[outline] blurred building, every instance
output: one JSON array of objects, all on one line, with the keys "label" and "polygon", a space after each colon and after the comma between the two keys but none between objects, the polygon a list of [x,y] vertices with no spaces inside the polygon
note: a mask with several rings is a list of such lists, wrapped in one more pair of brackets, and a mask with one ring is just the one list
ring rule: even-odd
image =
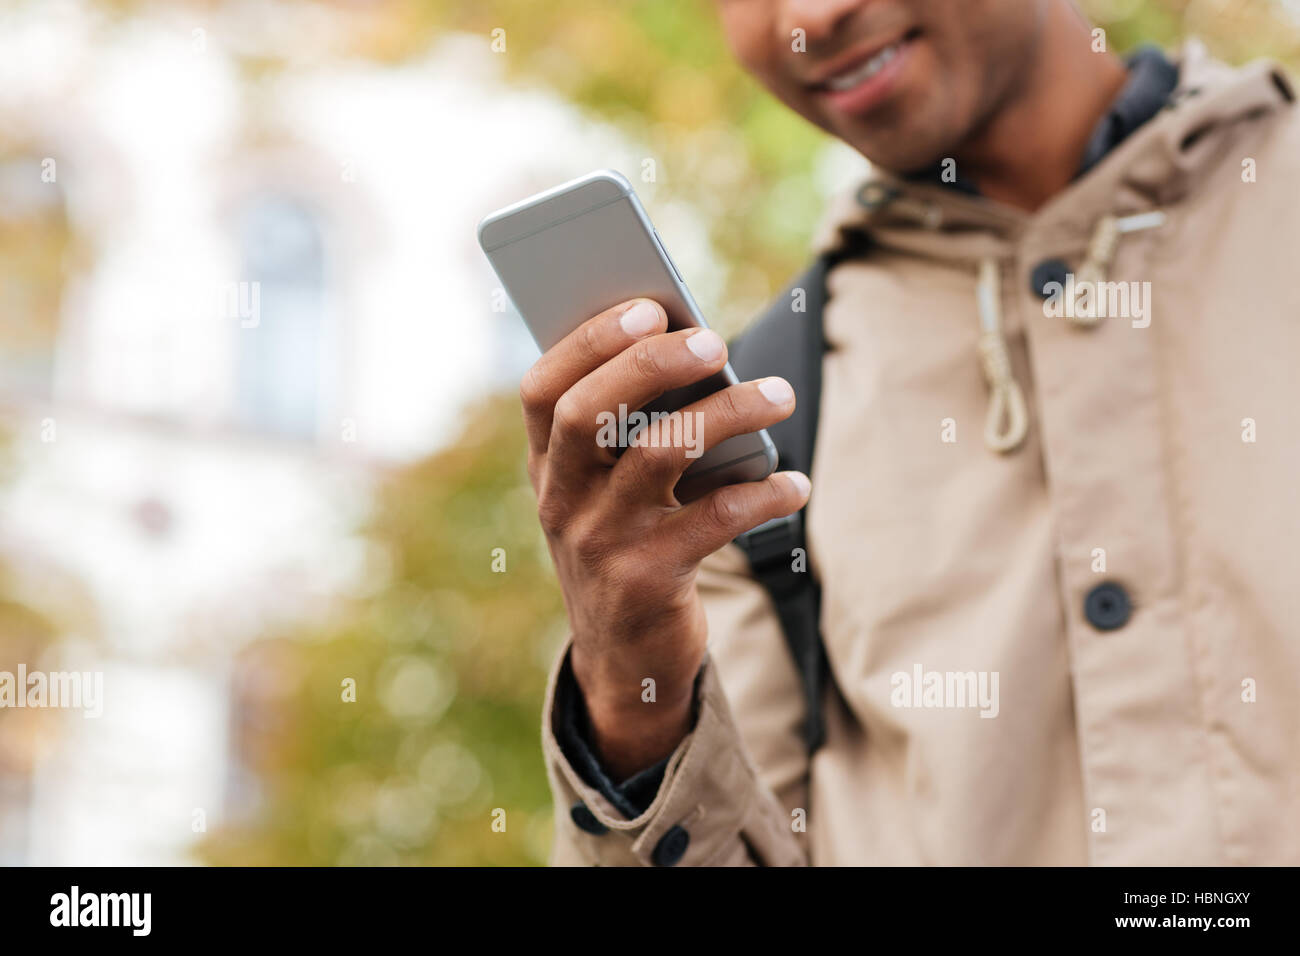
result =
[{"label": "blurred building", "polygon": [[[462,409],[485,390],[512,386],[535,352],[516,316],[490,310],[495,281],[475,245],[475,223],[492,208],[596,165],[632,166],[628,146],[548,96],[510,91],[481,38],[448,37],[417,62],[394,67],[337,57],[339,27],[326,7],[287,6],[271,32],[248,20],[258,4],[196,14],[156,7],[123,18],[85,2],[42,2],[7,8],[0,24],[0,405],[15,470],[0,490],[0,559],[13,570],[21,595],[55,620],[61,636],[39,665],[105,673],[104,715],[0,713],[0,751],[21,736],[29,751],[23,763],[0,762],[0,864],[183,863],[200,827],[257,798],[241,765],[240,702],[268,696],[230,673],[235,649],[279,622],[329,613],[330,600],[382,581],[385,560],[355,533],[380,470],[426,454],[456,435]],[[70,615],[72,591],[87,611]]]}]

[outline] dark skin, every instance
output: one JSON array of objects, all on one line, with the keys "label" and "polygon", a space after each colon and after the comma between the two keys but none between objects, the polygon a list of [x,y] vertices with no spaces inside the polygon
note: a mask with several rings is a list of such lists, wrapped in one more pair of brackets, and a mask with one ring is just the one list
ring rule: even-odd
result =
[{"label": "dark skin", "polygon": [[[1114,54],[1093,52],[1091,27],[1068,0],[716,0],[728,41],[741,63],[777,97],[814,124],[851,145],[881,167],[902,173],[924,169],[944,158],[955,158],[960,176],[976,184],[984,196],[1031,211],[1062,190],[1074,177],[1093,127],[1124,86],[1126,69]],[[815,82],[841,64],[900,37],[908,39],[908,58],[884,100],[854,116],[830,102]],[[806,52],[793,52],[791,37],[796,28],[806,31]]]},{"label": "dark skin", "polygon": [[[523,378],[521,396],[529,438],[529,473],[572,627],[571,665],[589,714],[593,746],[611,777],[621,780],[669,755],[691,728],[693,682],[704,655],[708,629],[695,581],[701,560],[750,527],[801,508],[809,496],[806,477],[788,473],[725,488],[683,507],[671,491],[690,462],[679,447],[633,447],[617,459],[595,442],[601,411],[639,407],[668,388],[701,380],[723,367],[726,348],[712,331],[667,332],[662,308],[632,301],[593,318],[546,353]],[[1078,167],[1090,133],[1124,84],[1126,71],[1114,56],[1093,52],[1091,29],[1067,0],[716,0],[729,42],[741,62],[783,102],[884,167],[900,173],[925,169],[948,157],[986,197],[1027,210],[1034,210],[1068,185]],[[781,379],[735,385],[696,403],[706,447],[789,417],[796,399]],[[805,52],[791,50],[794,30],[803,30]],[[642,699],[646,678],[654,680],[655,701]]]}]

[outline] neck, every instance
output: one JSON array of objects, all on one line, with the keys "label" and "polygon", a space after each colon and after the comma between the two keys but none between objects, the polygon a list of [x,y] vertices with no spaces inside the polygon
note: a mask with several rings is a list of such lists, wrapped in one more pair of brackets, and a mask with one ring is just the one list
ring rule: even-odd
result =
[{"label": "neck", "polygon": [[1128,74],[1123,64],[1114,54],[1092,52],[1091,26],[1067,2],[1050,4],[1035,57],[1016,84],[1016,92],[957,153],[958,166],[986,197],[1033,212],[1066,187],[1075,176],[1093,130],[1123,88]]}]

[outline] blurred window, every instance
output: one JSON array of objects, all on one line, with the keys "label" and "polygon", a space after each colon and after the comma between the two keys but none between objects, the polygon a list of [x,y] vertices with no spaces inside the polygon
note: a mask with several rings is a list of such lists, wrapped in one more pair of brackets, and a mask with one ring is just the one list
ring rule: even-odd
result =
[{"label": "blurred window", "polygon": [[290,437],[315,438],[319,422],[325,299],[322,231],[315,212],[297,199],[284,196],[261,196],[245,204],[237,220],[243,262],[239,285],[238,417],[246,425]]},{"label": "blurred window", "polygon": [[37,155],[0,156],[0,392],[23,397],[46,399],[50,396],[66,259],[70,240],[63,189],[57,180],[59,169]]}]

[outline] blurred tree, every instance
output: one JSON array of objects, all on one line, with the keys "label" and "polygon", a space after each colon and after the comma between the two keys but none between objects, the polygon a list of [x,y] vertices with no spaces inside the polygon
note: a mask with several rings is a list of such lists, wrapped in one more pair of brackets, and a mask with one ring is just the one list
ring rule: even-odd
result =
[{"label": "blurred tree", "polygon": [[[562,606],[536,518],[523,462],[524,437],[516,401],[497,398],[471,416],[461,441],[428,461],[394,476],[378,490],[378,509],[368,530],[377,547],[373,591],[339,609],[335,625],[324,632],[291,634],[251,645],[236,667],[234,759],[259,786],[231,796],[238,815],[204,844],[204,858],[217,863],[374,863],[509,864],[542,862],[547,851],[550,807],[540,752],[538,718],[547,666],[564,634]],[[505,810],[505,832],[492,830],[496,809]]]},{"label": "blurred tree", "polygon": [[[32,799],[32,775],[41,750],[49,744],[54,733],[55,722],[48,710],[0,708],[0,864],[23,859],[23,840]],[[54,641],[57,631],[55,623],[21,598],[24,589],[16,584],[5,560],[0,556],[0,671],[16,675],[20,664],[34,668]],[[9,484],[13,473],[11,437],[0,429],[0,490]]]},{"label": "blurred tree", "polygon": [[23,401],[47,397],[50,389],[56,336],[66,277],[71,267],[79,262],[80,247],[67,219],[64,192],[52,157],[45,156],[36,144],[13,141],[0,132],[0,340],[5,345],[0,354],[0,399]]}]

